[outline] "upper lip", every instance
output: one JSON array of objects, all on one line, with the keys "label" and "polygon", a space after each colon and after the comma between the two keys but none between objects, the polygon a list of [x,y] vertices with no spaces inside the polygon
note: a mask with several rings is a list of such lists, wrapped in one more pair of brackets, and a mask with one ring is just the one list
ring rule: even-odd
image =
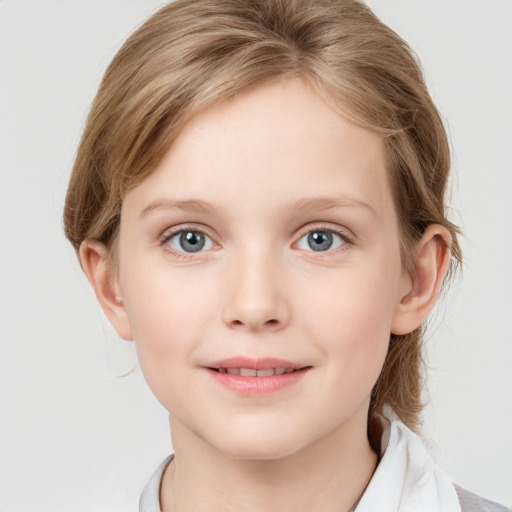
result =
[{"label": "upper lip", "polygon": [[307,367],[308,365],[301,364],[277,358],[253,358],[242,356],[219,360],[206,365],[207,368],[219,369],[220,368],[246,368],[260,370],[279,368],[288,368],[299,369]]}]

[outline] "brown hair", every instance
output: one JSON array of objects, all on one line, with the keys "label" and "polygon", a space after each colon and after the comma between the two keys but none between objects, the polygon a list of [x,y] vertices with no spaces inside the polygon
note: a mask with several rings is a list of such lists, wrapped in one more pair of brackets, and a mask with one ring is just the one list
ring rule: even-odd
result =
[{"label": "brown hair", "polygon": [[[445,195],[450,165],[449,146],[441,118],[427,91],[420,66],[407,44],[394,32],[380,21],[362,2],[355,0],[177,0],[158,11],[125,42],[106,71],[90,112],[76,158],[66,200],[64,218],[66,235],[77,250],[85,238],[95,238],[111,249],[118,233],[121,206],[125,193],[150,174],[183,126],[199,111],[232,95],[250,85],[274,78],[302,77],[336,110],[356,123],[382,135],[386,144],[390,182],[401,229],[400,241],[403,264],[413,273],[412,249],[430,223],[439,223],[451,233],[452,270],[461,259],[457,227],[446,218]],[[370,408],[370,420],[380,413],[384,404],[388,403],[410,428],[418,428],[421,409],[422,367],[422,332],[420,328],[407,335],[391,335],[389,350],[382,372],[373,390]],[[375,447],[375,438],[369,421],[370,440]]]}]

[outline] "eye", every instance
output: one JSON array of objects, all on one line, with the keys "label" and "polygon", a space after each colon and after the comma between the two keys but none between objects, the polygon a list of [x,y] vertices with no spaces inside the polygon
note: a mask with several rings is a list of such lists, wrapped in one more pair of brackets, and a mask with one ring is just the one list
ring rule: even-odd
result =
[{"label": "eye", "polygon": [[318,252],[323,252],[343,246],[347,241],[344,236],[336,232],[328,230],[317,229],[309,232],[300,238],[297,244],[297,247],[304,250],[312,250]]},{"label": "eye", "polygon": [[182,230],[173,234],[166,239],[165,243],[169,245],[173,249],[178,252],[192,253],[210,249],[214,246],[213,241],[203,232],[195,230]]}]

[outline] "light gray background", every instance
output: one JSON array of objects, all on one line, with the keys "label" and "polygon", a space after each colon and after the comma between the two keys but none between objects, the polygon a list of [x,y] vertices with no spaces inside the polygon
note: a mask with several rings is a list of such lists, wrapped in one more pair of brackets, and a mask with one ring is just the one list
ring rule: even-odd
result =
[{"label": "light gray background", "polygon": [[[62,1],[0,0],[0,497],[0,512],[73,512],[136,511],[139,492],[151,472],[171,450],[166,413],[147,389],[139,370],[125,378],[117,378],[137,364],[132,344],[119,341],[104,319],[61,229],[61,211],[73,157],[88,108],[105,67],[128,34],[163,2],[154,0]],[[454,220],[463,224],[466,263],[463,276],[445,299],[433,323],[428,342],[429,375],[425,433],[439,462],[460,485],[499,501],[512,505],[512,371],[512,337],[510,323],[512,310],[512,0],[369,0],[368,4],[412,45],[422,59],[432,93],[448,123],[454,150]]]}]

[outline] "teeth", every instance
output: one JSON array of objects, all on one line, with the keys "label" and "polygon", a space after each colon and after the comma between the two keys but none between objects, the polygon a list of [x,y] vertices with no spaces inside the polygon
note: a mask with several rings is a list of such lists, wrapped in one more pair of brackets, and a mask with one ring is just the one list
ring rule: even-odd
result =
[{"label": "teeth", "polygon": [[271,376],[275,374],[275,373],[274,369],[268,369],[264,370],[257,370],[257,372],[256,372],[258,377],[262,377]]},{"label": "teeth", "polygon": [[218,368],[218,372],[224,374],[239,375],[245,377],[266,377],[276,375],[281,375],[287,373],[291,373],[296,370],[293,368],[276,368],[270,369],[258,370],[251,368]]},{"label": "teeth", "polygon": [[241,368],[239,372],[241,377],[242,376],[246,377],[253,376],[257,376],[257,370],[253,369]]}]

